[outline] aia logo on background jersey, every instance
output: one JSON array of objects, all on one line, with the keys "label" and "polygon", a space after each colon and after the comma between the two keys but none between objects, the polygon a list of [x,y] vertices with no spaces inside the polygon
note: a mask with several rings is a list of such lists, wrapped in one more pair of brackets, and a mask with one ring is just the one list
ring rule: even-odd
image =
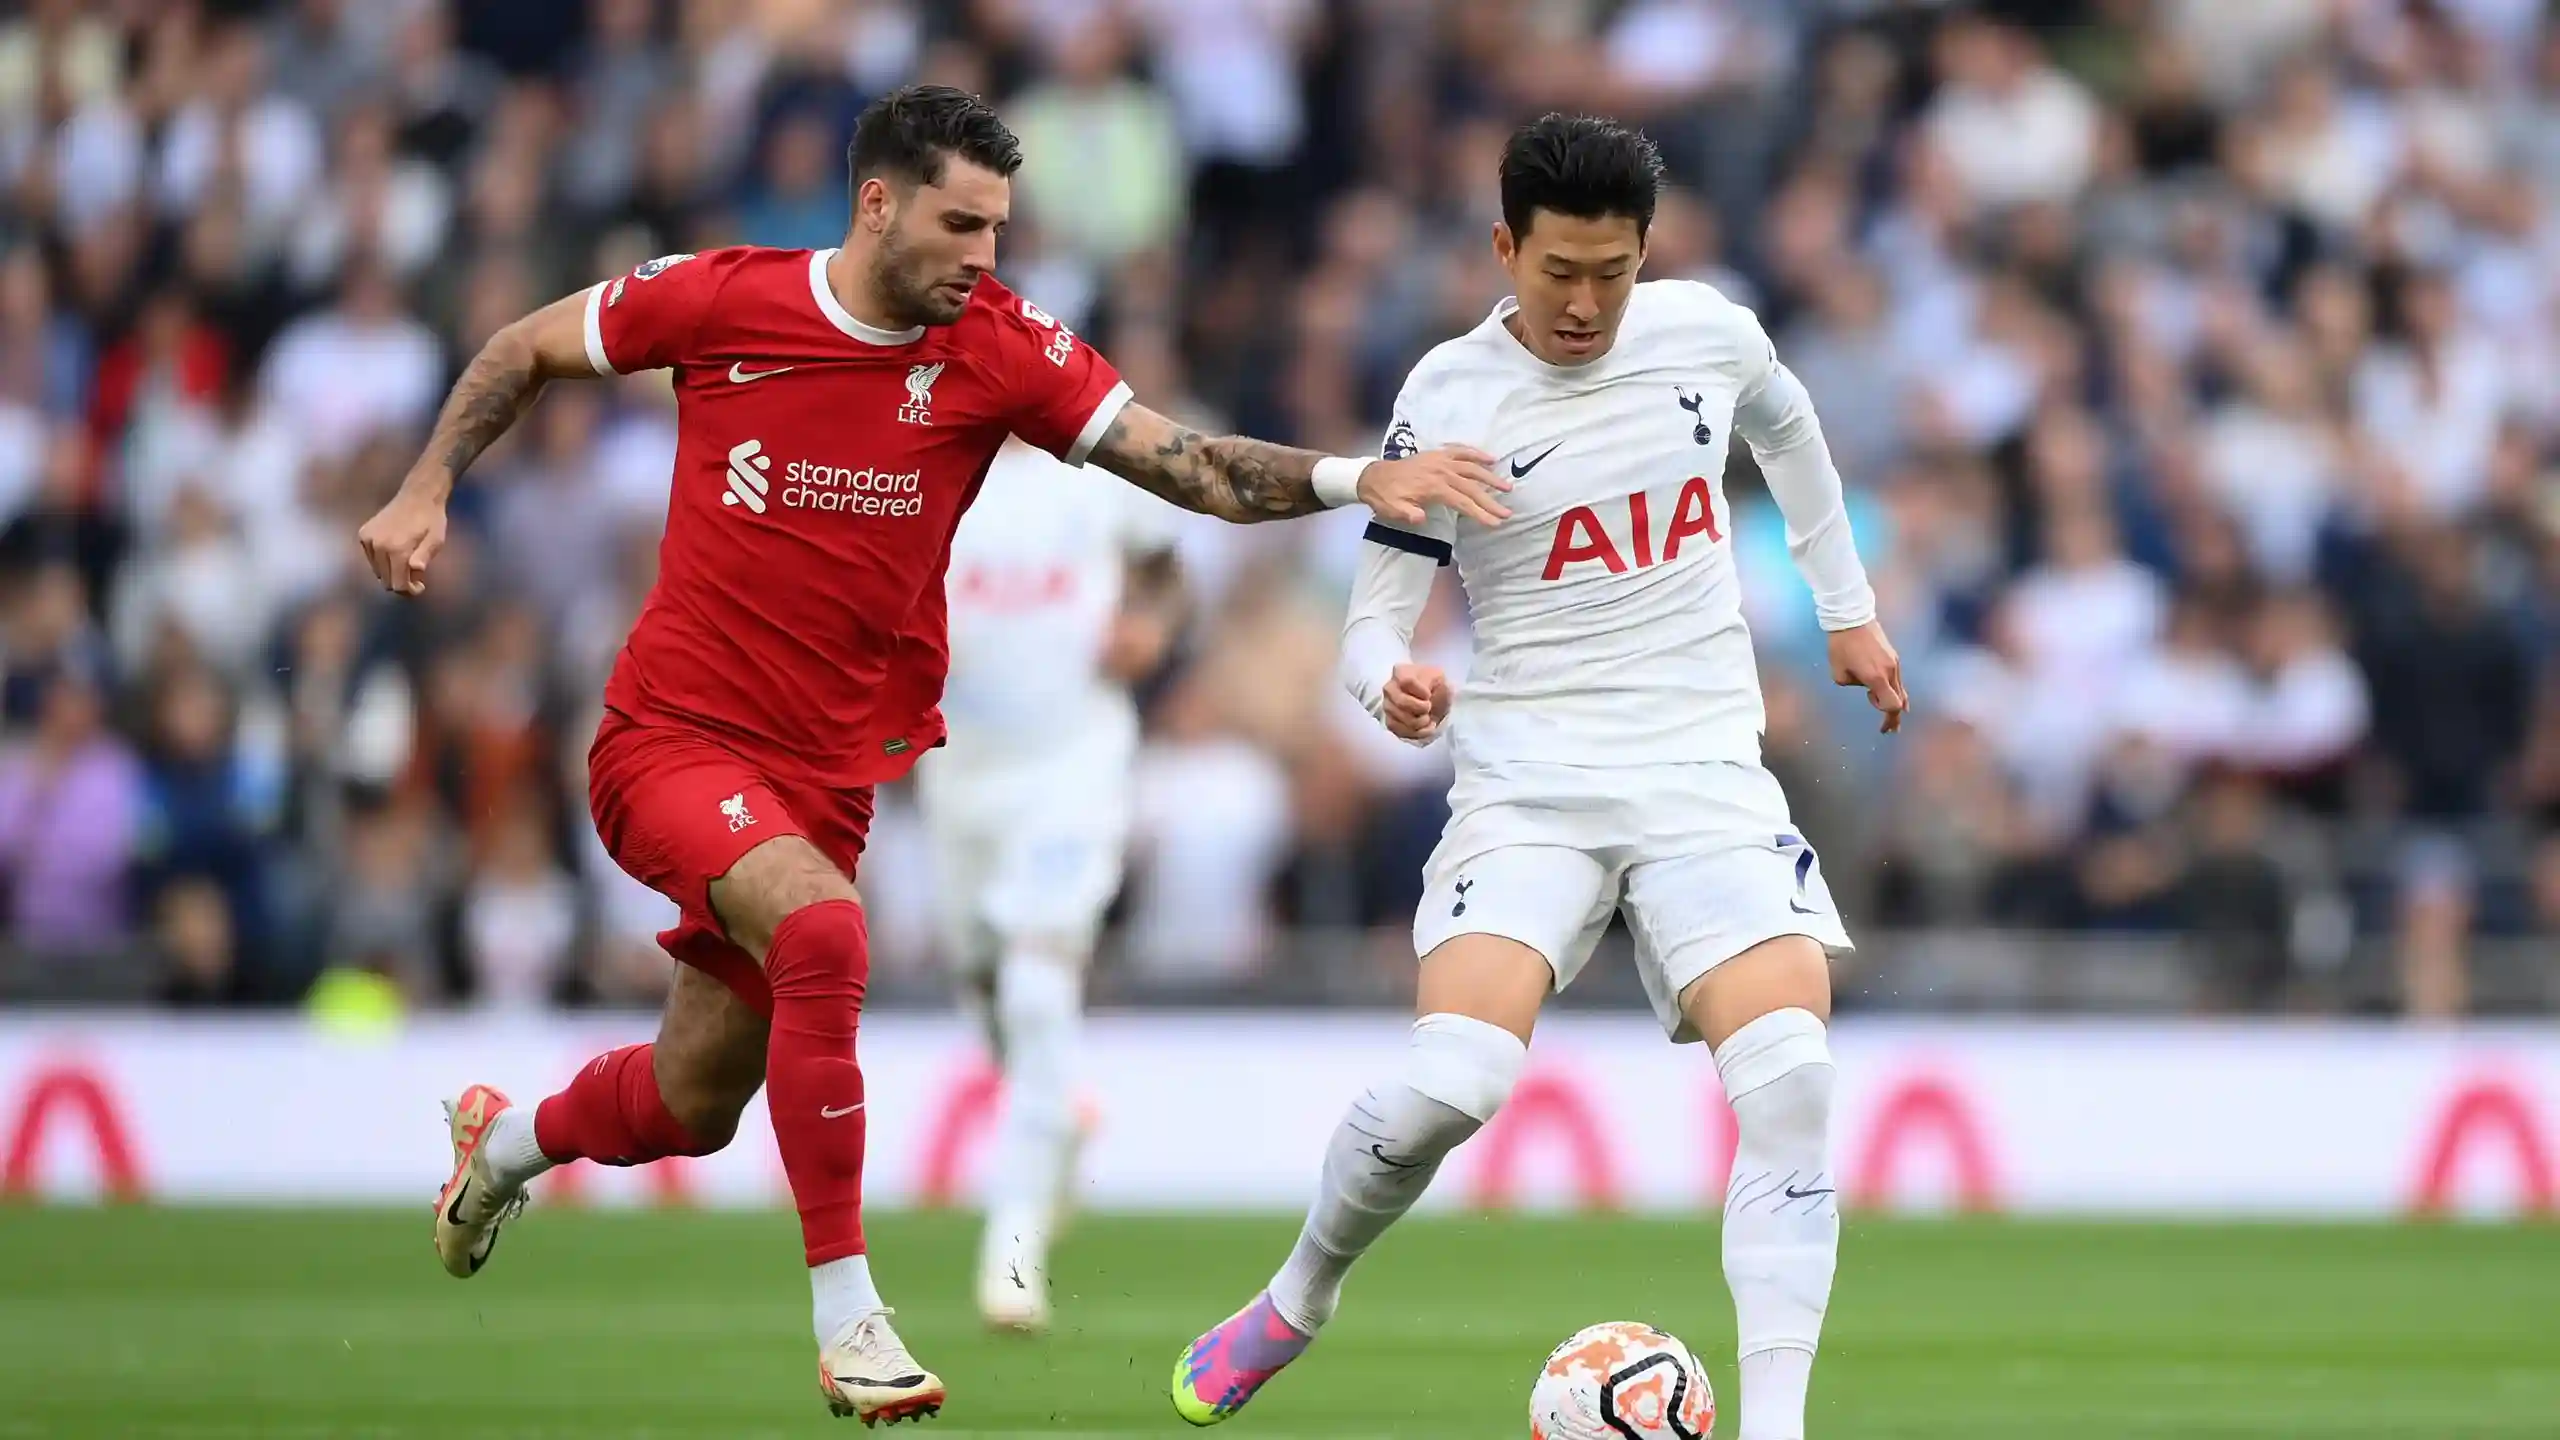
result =
[{"label": "aia logo on background jersey", "polygon": [[695,257],[691,252],[672,254],[651,259],[637,267],[633,272],[634,277],[643,281],[651,280],[666,270]]},{"label": "aia logo on background jersey", "polygon": [[932,389],[945,368],[945,361],[911,366],[905,381],[909,400],[899,408],[898,417],[904,424],[931,425]]}]

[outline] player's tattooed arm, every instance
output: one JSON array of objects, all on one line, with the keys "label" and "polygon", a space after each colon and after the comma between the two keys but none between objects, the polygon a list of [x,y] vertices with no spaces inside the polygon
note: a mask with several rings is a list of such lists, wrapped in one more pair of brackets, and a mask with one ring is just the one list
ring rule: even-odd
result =
[{"label": "player's tattooed arm", "polygon": [[468,364],[445,401],[426,446],[392,499],[360,529],[358,539],[369,565],[385,588],[396,594],[422,594],[427,567],[446,537],[446,505],[456,481],[474,460],[528,410],[549,378],[595,375],[584,344],[585,291],[554,302],[498,330]]},{"label": "player's tattooed arm", "polygon": [[1207,437],[1135,402],[1124,405],[1091,452],[1089,461],[1182,508],[1239,524],[1309,515],[1326,508],[1315,492],[1312,474],[1321,454],[1240,436]]},{"label": "player's tattooed arm", "polygon": [[[1314,486],[1319,453],[1240,436],[1206,437],[1134,402],[1124,405],[1091,453],[1090,461],[1183,508],[1240,524],[1307,515],[1328,508]],[[1422,454],[1368,463],[1358,476],[1358,498],[1381,517],[1404,524],[1422,524],[1430,507],[1441,506],[1488,526],[1510,514],[1497,497],[1510,484],[1493,472],[1494,456],[1468,446],[1445,446]]]},{"label": "player's tattooed arm", "polygon": [[530,409],[545,383],[552,378],[592,376],[595,372],[587,357],[583,327],[587,292],[580,291],[543,307],[497,330],[468,364],[445,401],[424,452],[409,476],[409,486],[421,485],[440,496],[493,443]]}]

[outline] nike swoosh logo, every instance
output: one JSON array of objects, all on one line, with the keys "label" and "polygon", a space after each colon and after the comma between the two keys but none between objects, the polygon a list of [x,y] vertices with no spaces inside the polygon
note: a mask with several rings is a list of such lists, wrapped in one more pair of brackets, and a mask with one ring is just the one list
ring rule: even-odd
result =
[{"label": "nike swoosh logo", "polygon": [[789,372],[796,366],[785,366],[772,370],[757,372],[751,372],[744,370],[741,364],[733,363],[728,373],[730,382],[743,384]]},{"label": "nike swoosh logo", "polygon": [[1819,913],[1813,909],[1796,902],[1791,899],[1790,903],[1791,909],[1794,913],[1809,915]]},{"label": "nike swoosh logo", "polygon": [[461,1201],[468,1194],[471,1182],[467,1175],[462,1184],[456,1188],[447,1209],[445,1218],[449,1224],[459,1227],[466,1223],[460,1212]]},{"label": "nike swoosh logo", "polygon": [[1409,1170],[1421,1167],[1426,1162],[1419,1160],[1408,1161],[1395,1159],[1384,1154],[1381,1144],[1373,1143],[1368,1152],[1371,1156],[1383,1165],[1395,1170]]},{"label": "nike swoosh logo", "polygon": [[1783,1193],[1789,1200],[1801,1200],[1835,1193],[1834,1189],[1830,1187],[1802,1190],[1789,1186],[1784,1189]]},{"label": "nike swoosh logo", "polygon": [[824,1119],[840,1118],[845,1115],[864,1109],[864,1102],[857,1102],[850,1106],[840,1108],[828,1107],[822,1107],[821,1114]]},{"label": "nike swoosh logo", "polygon": [[1539,455],[1525,462],[1514,460],[1510,466],[1510,472],[1513,478],[1522,478],[1533,469],[1560,448],[1561,442],[1557,442]]},{"label": "nike swoosh logo", "polygon": [[924,1377],[921,1371],[887,1379],[880,1379],[854,1374],[837,1374],[830,1371],[830,1377],[837,1385],[860,1388],[904,1388],[919,1384]]}]

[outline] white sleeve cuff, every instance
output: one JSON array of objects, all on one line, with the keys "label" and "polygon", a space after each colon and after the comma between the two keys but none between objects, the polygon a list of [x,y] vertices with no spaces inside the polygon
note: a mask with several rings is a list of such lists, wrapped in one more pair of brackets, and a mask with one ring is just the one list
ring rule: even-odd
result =
[{"label": "white sleeve cuff", "polygon": [[1134,396],[1126,381],[1118,383],[1099,401],[1062,460],[1069,465],[1082,466],[1111,424]]},{"label": "white sleeve cuff", "polygon": [[1327,457],[1317,461],[1311,475],[1312,488],[1320,502],[1329,508],[1342,508],[1359,501],[1358,485],[1361,477],[1372,460],[1346,457]]},{"label": "white sleeve cuff", "polygon": [[616,282],[608,281],[592,286],[587,295],[583,315],[583,333],[586,355],[597,376],[613,376],[619,373],[608,359],[601,332],[601,312],[608,286]]}]

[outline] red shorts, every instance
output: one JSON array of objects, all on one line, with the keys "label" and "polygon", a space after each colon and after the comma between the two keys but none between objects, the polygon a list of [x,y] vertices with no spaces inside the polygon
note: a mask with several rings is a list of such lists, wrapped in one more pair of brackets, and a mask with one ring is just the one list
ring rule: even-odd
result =
[{"label": "red shorts", "polygon": [[761,1014],[771,1016],[771,994],[758,961],[729,940],[710,902],[709,887],[753,848],[780,835],[804,837],[851,879],[865,846],[874,806],[872,787],[824,788],[772,775],[718,742],[682,728],[644,723],[607,708],[589,753],[591,811],[605,849],[626,872],[680,905],[682,921],[657,939],[673,957],[718,979]]}]

